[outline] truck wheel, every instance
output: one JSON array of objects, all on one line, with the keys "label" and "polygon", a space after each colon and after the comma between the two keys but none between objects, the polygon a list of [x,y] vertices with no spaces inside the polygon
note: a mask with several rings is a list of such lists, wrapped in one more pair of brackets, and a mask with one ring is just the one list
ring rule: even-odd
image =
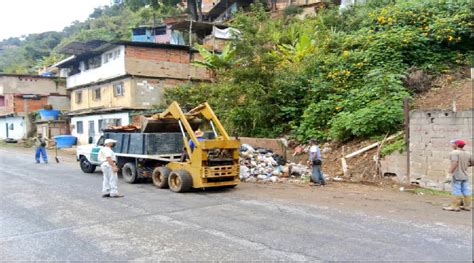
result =
[{"label": "truck wheel", "polygon": [[136,182],[137,180],[137,172],[135,164],[128,162],[130,163],[125,163],[122,169],[122,175],[125,181],[128,183],[132,184]]},{"label": "truck wheel", "polygon": [[85,173],[93,173],[96,169],[96,165],[91,164],[87,159],[86,157],[82,156],[80,159],[80,164],[81,170]]},{"label": "truck wheel", "polygon": [[168,168],[164,166],[160,167],[157,167],[153,170],[152,177],[153,184],[157,187],[161,189],[169,187],[168,180],[171,170]]},{"label": "truck wheel", "polygon": [[183,170],[176,170],[171,172],[168,179],[168,183],[170,188],[173,192],[185,192],[190,190],[192,186],[192,178],[190,174],[187,171]]}]

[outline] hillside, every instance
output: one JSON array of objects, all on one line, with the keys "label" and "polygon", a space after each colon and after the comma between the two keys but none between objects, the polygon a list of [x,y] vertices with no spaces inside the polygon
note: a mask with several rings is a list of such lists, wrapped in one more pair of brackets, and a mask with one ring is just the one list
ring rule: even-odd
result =
[{"label": "hillside", "polygon": [[[229,24],[241,32],[240,37],[234,40],[222,54],[201,52],[206,61],[201,64],[215,72],[214,82],[183,86],[167,90],[166,101],[178,100],[183,106],[192,106],[208,100],[230,132],[242,136],[268,137],[285,136],[301,141],[316,138],[325,141],[345,142],[355,139],[371,138],[400,130],[403,122],[403,112],[402,103],[405,98],[429,97],[431,87],[438,87],[431,80],[446,75],[452,75],[469,64],[473,41],[471,33],[473,25],[469,1],[443,2],[435,0],[368,0],[366,4],[354,6],[342,12],[336,7],[324,9],[302,19],[297,12],[283,12],[276,16],[269,13],[263,6],[256,4],[247,13],[239,12]],[[24,39],[14,38],[0,42],[0,46],[14,46],[0,54],[0,72],[13,73],[35,73],[37,68],[54,63],[63,58],[56,50],[71,41],[96,39],[109,40],[129,39],[130,27],[151,23],[161,17],[181,13],[175,6],[176,1],[151,1],[151,7],[146,7],[141,0],[127,1],[115,1],[115,5],[96,9],[86,21],[73,23],[61,32],[48,32],[26,36]],[[430,82],[413,82],[413,72],[421,72],[430,77]],[[418,107],[425,107],[421,101]]]},{"label": "hillside", "polygon": [[241,37],[234,41],[232,48],[222,54],[203,54],[217,77],[213,83],[168,90],[168,101],[177,100],[184,105],[193,105],[204,100],[209,101],[232,132],[244,136],[271,137],[285,135],[303,141],[314,138],[344,142],[357,138],[369,138],[399,131],[403,123],[403,99],[416,97],[431,86],[421,87],[416,83],[411,83],[411,73],[420,71],[427,75],[436,77],[445,74],[453,74],[469,63],[473,40],[470,32],[473,26],[469,1],[445,2],[430,0],[400,0],[396,1],[369,1],[364,5],[358,5],[341,13],[337,8],[329,8],[302,20],[293,16],[270,19],[270,15],[257,5],[249,14],[241,14],[234,18],[232,25],[241,31]]},{"label": "hillside", "polygon": [[441,109],[445,110],[454,109],[458,111],[473,109],[473,86],[472,79],[470,78],[468,70],[464,70],[457,74],[448,74],[439,76],[434,82],[431,89],[425,92],[415,95],[413,103],[413,107],[419,109]]}]

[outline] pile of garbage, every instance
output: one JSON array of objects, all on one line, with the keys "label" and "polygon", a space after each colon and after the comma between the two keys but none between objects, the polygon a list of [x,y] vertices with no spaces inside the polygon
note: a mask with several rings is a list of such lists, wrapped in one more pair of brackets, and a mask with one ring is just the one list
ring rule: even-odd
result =
[{"label": "pile of garbage", "polygon": [[243,144],[240,151],[240,177],[241,181],[250,182],[261,182],[284,183],[305,183],[309,181],[310,171],[309,167],[303,164],[287,163],[283,157],[272,152],[271,150],[259,147],[253,147],[247,144]]}]

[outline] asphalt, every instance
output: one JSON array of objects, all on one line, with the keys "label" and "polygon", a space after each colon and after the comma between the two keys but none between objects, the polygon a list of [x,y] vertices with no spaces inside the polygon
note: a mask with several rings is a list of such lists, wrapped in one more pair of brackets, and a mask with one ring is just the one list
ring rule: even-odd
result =
[{"label": "asphalt", "polygon": [[250,199],[239,194],[239,189],[212,191],[198,191],[182,194],[157,189],[149,183],[130,185],[120,180],[119,189],[126,197],[115,199],[100,198],[101,182],[100,170],[93,174],[83,174],[77,164],[64,163],[34,164],[32,155],[10,148],[0,148],[0,260],[39,260],[52,261],[75,260],[109,260],[225,260],[284,260],[288,261],[345,260],[381,261],[386,260],[430,261],[435,260],[472,262],[472,231],[471,227],[441,224],[420,224],[406,220],[386,218],[347,210],[343,211],[320,204],[311,205],[280,200],[266,199]]}]

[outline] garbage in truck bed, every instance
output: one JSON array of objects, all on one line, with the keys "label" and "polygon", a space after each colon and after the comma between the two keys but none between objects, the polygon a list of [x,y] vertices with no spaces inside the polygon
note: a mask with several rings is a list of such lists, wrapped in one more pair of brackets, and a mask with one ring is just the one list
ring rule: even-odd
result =
[{"label": "garbage in truck bed", "polygon": [[[115,153],[147,155],[176,154],[182,154],[184,145],[182,133],[152,133],[130,132],[104,132],[104,139],[112,139],[117,141],[117,142],[113,149]],[[214,137],[212,132],[204,132],[204,138],[211,139]]]},{"label": "garbage in truck bed", "polygon": [[141,132],[140,127],[133,125],[125,125],[123,126],[115,126],[109,127],[105,129],[101,130],[104,132]]}]

